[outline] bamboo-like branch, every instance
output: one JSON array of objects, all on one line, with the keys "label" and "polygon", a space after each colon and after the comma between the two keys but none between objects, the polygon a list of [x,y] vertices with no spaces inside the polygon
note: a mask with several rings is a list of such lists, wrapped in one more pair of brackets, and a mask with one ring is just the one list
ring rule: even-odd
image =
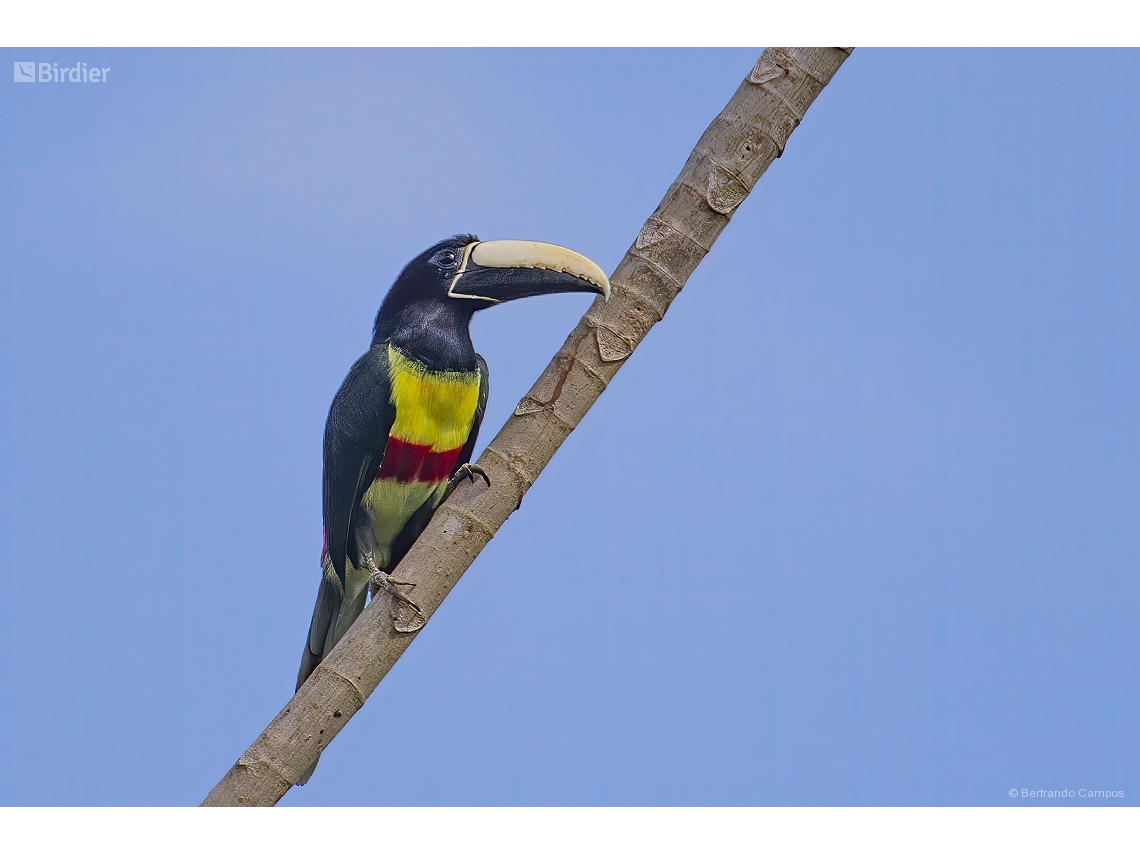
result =
[{"label": "bamboo-like branch", "polygon": [[[767,48],[726,106],[702,135],[681,172],[614,272],[610,301],[596,300],[478,461],[492,483],[464,484],[445,502],[398,567],[399,577],[415,583],[415,599],[428,620],[497,530],[519,506],[527,490],[647,333],[658,322],[738,207],[784,146],[806,111],[852,50],[835,48]],[[359,709],[416,636],[394,630],[393,603],[383,593],[374,600],[296,694],[204,800],[203,805],[275,805]]]}]

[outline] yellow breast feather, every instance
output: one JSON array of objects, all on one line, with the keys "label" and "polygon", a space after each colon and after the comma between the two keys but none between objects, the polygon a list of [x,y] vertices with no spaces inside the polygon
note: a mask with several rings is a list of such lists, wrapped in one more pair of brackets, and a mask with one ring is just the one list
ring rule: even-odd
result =
[{"label": "yellow breast feather", "polygon": [[478,402],[479,388],[479,372],[431,372],[390,345],[388,349],[390,388],[390,398],[397,414],[389,435],[407,442],[431,446],[433,451],[446,451],[463,445],[467,440]]}]

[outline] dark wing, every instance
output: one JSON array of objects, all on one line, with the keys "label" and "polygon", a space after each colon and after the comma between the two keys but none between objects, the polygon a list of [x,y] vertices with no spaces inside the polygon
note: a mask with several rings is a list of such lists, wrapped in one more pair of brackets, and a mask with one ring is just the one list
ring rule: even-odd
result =
[{"label": "dark wing", "polygon": [[323,518],[329,553],[335,572],[343,586],[345,579],[345,563],[351,534],[362,496],[378,470],[395,416],[395,408],[391,405],[386,348],[377,347],[370,350],[353,365],[333,400],[326,424],[324,437]]},{"label": "dark wing", "polygon": [[470,462],[484,415],[489,392],[489,372],[487,364],[483,357],[477,354],[476,359],[480,385],[478,401],[470,434],[461,451],[451,475],[463,464]]}]

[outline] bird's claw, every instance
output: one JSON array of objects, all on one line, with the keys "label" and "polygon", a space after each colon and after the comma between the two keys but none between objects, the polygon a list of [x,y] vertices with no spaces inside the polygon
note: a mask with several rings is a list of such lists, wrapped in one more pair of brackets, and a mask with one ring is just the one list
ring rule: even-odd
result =
[{"label": "bird's claw", "polygon": [[449,481],[442,498],[441,503],[447,499],[456,488],[465,479],[469,479],[473,484],[477,476],[482,478],[486,483],[489,488],[491,484],[489,477],[483,468],[477,464],[465,463],[458,467],[455,473]]},{"label": "bird's claw", "polygon": [[392,578],[386,571],[374,570],[370,575],[370,583],[377,588],[385,590],[397,599],[414,607],[418,613],[419,609],[400,589],[402,586],[414,590],[417,583]]},{"label": "bird's claw", "polygon": [[370,575],[370,582],[377,587],[383,588],[390,591],[393,588],[406,587],[412,589],[416,588],[416,583],[403,580],[399,580],[392,577],[386,571],[378,570],[373,570]]},{"label": "bird's claw", "polygon": [[452,480],[457,483],[466,477],[474,484],[476,476],[481,477],[489,488],[491,483],[487,474],[483,468],[477,464],[465,463],[458,468]]},{"label": "bird's claw", "polygon": [[402,586],[414,591],[416,583],[396,579],[386,572],[375,569],[370,574],[370,583],[377,589],[386,591],[392,598],[391,615],[394,627],[399,632],[415,632],[426,624],[426,619],[420,607],[401,590]]}]

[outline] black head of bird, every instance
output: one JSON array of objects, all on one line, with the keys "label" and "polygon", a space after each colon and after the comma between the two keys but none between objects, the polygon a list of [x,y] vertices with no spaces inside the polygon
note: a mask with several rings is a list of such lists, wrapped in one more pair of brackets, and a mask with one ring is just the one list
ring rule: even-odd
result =
[{"label": "black head of bird", "polygon": [[518,240],[480,241],[472,235],[458,235],[433,245],[410,262],[401,272],[382,303],[374,327],[373,345],[386,340],[428,365],[442,369],[469,370],[474,366],[474,352],[466,332],[473,312],[523,297],[557,293],[590,292],[609,297],[609,281],[597,264],[575,252],[552,244]]}]

